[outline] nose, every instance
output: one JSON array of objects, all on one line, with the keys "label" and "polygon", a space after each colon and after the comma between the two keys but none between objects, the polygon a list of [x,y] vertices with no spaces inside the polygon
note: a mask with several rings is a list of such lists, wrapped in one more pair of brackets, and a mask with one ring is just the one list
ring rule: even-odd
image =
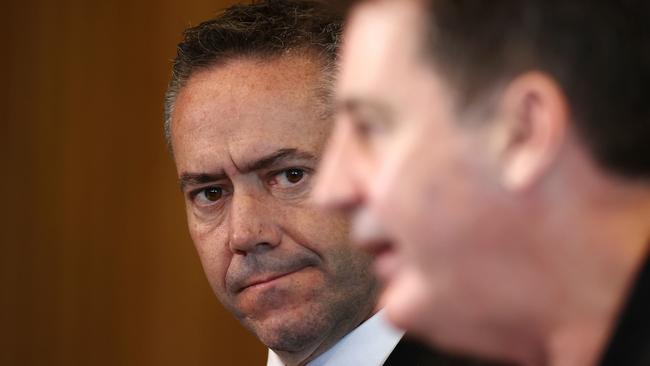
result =
[{"label": "nose", "polygon": [[229,221],[229,247],[232,253],[245,255],[254,251],[267,250],[279,245],[281,240],[281,235],[279,227],[275,222],[278,213],[273,211],[272,207],[267,203],[263,202],[263,198],[254,193],[236,192],[233,196],[230,213]]},{"label": "nose", "polygon": [[343,120],[339,119],[336,124],[334,130],[322,159],[313,196],[316,203],[324,208],[346,211],[352,210],[362,202],[363,193],[359,174],[361,151],[354,144],[352,127]]}]

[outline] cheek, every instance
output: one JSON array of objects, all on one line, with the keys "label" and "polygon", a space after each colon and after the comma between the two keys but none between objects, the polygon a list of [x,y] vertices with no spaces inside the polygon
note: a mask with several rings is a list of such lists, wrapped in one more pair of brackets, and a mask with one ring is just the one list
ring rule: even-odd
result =
[{"label": "cheek", "polygon": [[232,255],[228,247],[228,241],[225,229],[207,224],[189,220],[189,231],[203,267],[205,273],[214,291],[221,300],[225,295],[225,277]]},{"label": "cheek", "polygon": [[419,141],[411,134],[402,133],[391,143],[386,145],[379,157],[373,177],[369,185],[369,203],[393,238],[401,236],[403,232],[412,231],[413,226],[420,227],[424,224],[420,221],[430,213],[426,212],[434,206],[427,205],[426,188],[430,185],[427,179],[431,164],[418,146]]},{"label": "cheek", "polygon": [[[429,267],[442,258],[443,253],[454,248],[454,244],[462,234],[466,222],[471,218],[474,196],[473,187],[472,166],[463,160],[463,153],[445,138],[442,131],[421,131],[415,129],[407,132],[388,149],[384,155],[370,200],[374,210],[381,219],[398,248],[411,262]],[[439,135],[433,142],[425,136]]]}]

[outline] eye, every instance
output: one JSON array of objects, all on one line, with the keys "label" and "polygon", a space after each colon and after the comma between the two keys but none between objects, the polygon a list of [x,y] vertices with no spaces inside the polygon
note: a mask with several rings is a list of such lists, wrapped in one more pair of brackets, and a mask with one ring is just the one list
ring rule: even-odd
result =
[{"label": "eye", "polygon": [[200,204],[201,203],[208,204],[216,202],[222,198],[224,193],[222,188],[217,186],[209,186],[211,187],[206,187],[198,191],[195,196],[195,200]]},{"label": "eye", "polygon": [[222,197],[223,193],[222,189],[219,187],[209,187],[205,189],[204,188],[203,192],[207,200],[212,201],[214,201],[213,202],[218,200]]},{"label": "eye", "polygon": [[362,138],[366,138],[370,135],[373,130],[371,123],[364,119],[358,119],[353,122],[353,127],[354,131],[358,136]]},{"label": "eye", "polygon": [[296,185],[302,181],[305,177],[307,173],[304,169],[298,168],[291,168],[280,171],[273,176],[269,184],[274,185],[278,185],[279,187],[288,188]]},{"label": "eye", "polygon": [[295,184],[302,180],[304,175],[304,171],[301,169],[293,168],[285,171],[284,174],[287,180],[288,181]]}]

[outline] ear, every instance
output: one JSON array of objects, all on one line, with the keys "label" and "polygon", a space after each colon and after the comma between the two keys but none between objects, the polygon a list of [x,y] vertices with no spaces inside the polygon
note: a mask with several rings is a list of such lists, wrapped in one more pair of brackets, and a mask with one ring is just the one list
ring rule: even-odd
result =
[{"label": "ear", "polygon": [[551,168],[554,162],[558,159],[565,140],[569,121],[569,113],[565,96],[558,84],[551,78],[543,73],[531,72],[522,75],[510,82],[502,96],[499,103],[499,120],[496,126],[496,137],[493,141],[493,148],[496,154],[501,170],[502,183],[509,189],[519,191],[526,190],[539,181]]}]

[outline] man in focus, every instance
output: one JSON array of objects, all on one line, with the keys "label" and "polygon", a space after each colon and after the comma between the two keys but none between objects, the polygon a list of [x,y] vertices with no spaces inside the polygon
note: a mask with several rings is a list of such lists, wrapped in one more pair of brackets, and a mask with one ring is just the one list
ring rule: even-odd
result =
[{"label": "man in focus", "polygon": [[270,349],[268,365],[409,365],[422,364],[445,365],[477,365],[472,362],[432,352],[420,345],[402,340],[403,332],[387,324],[377,309],[378,283],[369,269],[370,257],[348,245],[348,226],[344,216],[326,213],[313,206],[310,199],[316,167],[332,125],[331,95],[341,23],[314,3],[302,1],[263,1],[248,5],[233,6],[215,18],[186,31],[173,66],[173,76],[166,95],[165,131],[176,165],[185,200],[189,229],[211,286],[222,304]]}]

